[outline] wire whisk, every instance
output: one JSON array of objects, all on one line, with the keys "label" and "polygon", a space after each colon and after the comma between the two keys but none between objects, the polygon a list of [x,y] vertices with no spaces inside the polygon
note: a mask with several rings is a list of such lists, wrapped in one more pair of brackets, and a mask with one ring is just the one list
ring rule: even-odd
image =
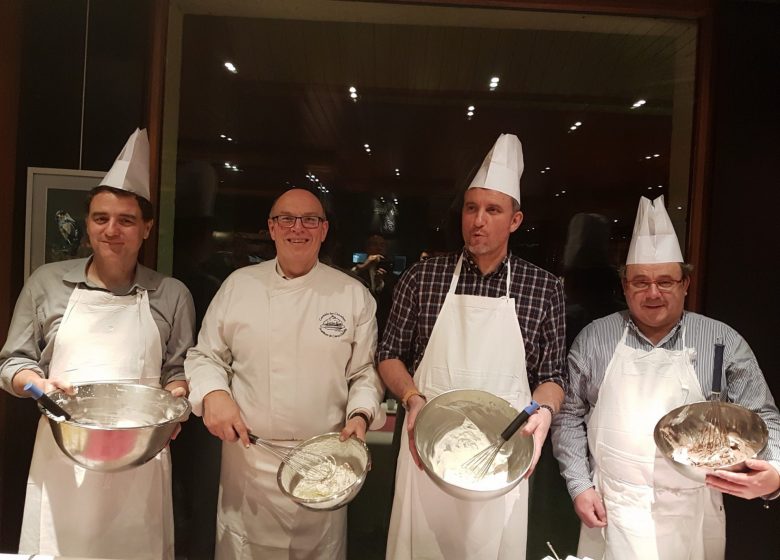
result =
[{"label": "wire whisk", "polygon": [[522,410],[500,435],[498,440],[469,459],[463,465],[464,468],[472,473],[477,480],[482,479],[489,472],[491,467],[502,447],[539,407],[538,403],[531,401],[531,403]]},{"label": "wire whisk", "polygon": [[710,395],[710,409],[706,415],[706,419],[709,425],[706,431],[703,435],[703,444],[706,449],[716,450],[729,447],[729,440],[724,426],[719,404],[721,400],[721,394],[723,367],[724,345],[721,338],[717,337],[714,347],[714,353],[712,387]]},{"label": "wire whisk", "polygon": [[248,436],[251,443],[267,450],[287,465],[303,478],[317,482],[325,480],[333,476],[336,468],[336,462],[332,456],[277,444],[260,438],[250,433]]}]

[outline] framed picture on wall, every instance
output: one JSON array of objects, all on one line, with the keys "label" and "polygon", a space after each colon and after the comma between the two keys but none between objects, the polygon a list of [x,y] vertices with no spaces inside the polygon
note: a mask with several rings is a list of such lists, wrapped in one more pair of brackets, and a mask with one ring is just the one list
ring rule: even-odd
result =
[{"label": "framed picture on wall", "polygon": [[94,171],[29,167],[27,177],[27,190],[25,252],[25,279],[42,264],[90,256],[91,252],[85,230],[86,204],[87,193],[105,176],[105,172]]}]

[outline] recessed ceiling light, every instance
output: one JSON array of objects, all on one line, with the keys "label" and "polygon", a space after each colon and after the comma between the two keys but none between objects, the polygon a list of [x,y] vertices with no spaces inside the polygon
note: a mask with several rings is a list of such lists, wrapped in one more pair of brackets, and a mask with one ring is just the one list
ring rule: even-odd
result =
[{"label": "recessed ceiling light", "polygon": [[231,62],[228,61],[224,63],[224,67],[229,71],[234,74],[237,74],[238,71],[235,65]]},{"label": "recessed ceiling light", "polygon": [[475,111],[475,106],[471,105],[469,106],[468,106],[467,110],[470,111]]},{"label": "recessed ceiling light", "polygon": [[226,138],[226,135],[225,134],[220,134],[220,138],[224,138],[222,139]]},{"label": "recessed ceiling light", "polygon": [[349,88],[349,92],[352,93],[356,93],[357,91],[355,87],[354,86],[350,86]]},{"label": "recessed ceiling light", "polygon": [[639,108],[640,107],[646,104],[646,100],[642,99],[638,99],[631,107],[631,109]]}]

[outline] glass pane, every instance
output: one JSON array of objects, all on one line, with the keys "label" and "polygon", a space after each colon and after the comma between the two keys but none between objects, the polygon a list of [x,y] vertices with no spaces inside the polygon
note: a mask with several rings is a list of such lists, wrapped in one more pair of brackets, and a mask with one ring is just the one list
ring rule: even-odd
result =
[{"label": "glass pane", "polygon": [[[291,15],[283,6],[254,7],[256,18],[189,14],[184,17],[175,213],[179,220],[173,244],[177,263],[206,258],[215,277],[221,278],[234,268],[270,258],[274,253],[265,224],[273,196],[290,186],[313,188],[326,203],[332,227],[322,256],[327,262],[349,269],[365,254],[369,236],[381,234],[395,275],[426,252],[460,248],[459,196],[500,132],[516,133],[524,145],[525,169],[521,183],[524,222],[511,241],[511,250],[532,262],[562,275],[569,223],[577,213],[599,214],[608,225],[608,245],[600,250],[616,265],[625,255],[639,196],[665,196],[681,242],[685,246],[696,36],[695,24],[672,20],[482,9],[417,7],[345,2],[336,10],[324,10],[319,2]],[[189,231],[192,216],[208,217],[210,247]],[[570,242],[569,262],[582,258]],[[578,226],[590,227],[594,220],[580,217]],[[192,243],[198,248],[198,256],[189,255]]]},{"label": "glass pane", "polygon": [[[684,248],[691,155],[696,25],[678,20],[454,7],[440,7],[351,2],[231,2],[228,8],[195,0],[183,1],[181,65],[177,149],[174,239],[161,235],[161,243],[173,243],[174,273],[190,286],[201,316],[221,281],[234,269],[274,257],[267,221],[273,198],[294,185],[311,189],[325,202],[331,227],[320,259],[349,271],[373,255],[382,255],[383,281],[363,277],[378,296],[380,323],[390,306],[392,284],[407,267],[426,255],[461,249],[460,210],[463,190],[500,133],[515,133],[523,143],[525,168],[521,182],[523,224],[509,241],[512,252],[562,277],[567,291],[567,328],[570,341],[584,324],[623,305],[615,268],[625,259],[639,197],[663,195]],[[578,525],[554,460],[546,450],[532,484],[531,511],[536,512],[529,534],[528,558],[546,556],[545,540],[552,540],[561,556],[575,553]],[[393,472],[393,452],[373,441],[374,471],[350,511],[350,557],[383,559]]]}]

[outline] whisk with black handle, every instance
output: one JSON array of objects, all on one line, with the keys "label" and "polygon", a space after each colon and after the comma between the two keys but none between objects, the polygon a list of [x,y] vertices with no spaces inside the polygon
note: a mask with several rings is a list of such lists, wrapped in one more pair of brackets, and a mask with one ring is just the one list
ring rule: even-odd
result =
[{"label": "whisk with black handle", "polygon": [[530,404],[523,409],[500,435],[498,440],[469,459],[463,465],[464,468],[472,472],[476,479],[481,479],[489,472],[490,468],[502,447],[539,407],[538,403],[532,400]]},{"label": "whisk with black handle", "polygon": [[718,447],[728,447],[728,438],[725,432],[719,404],[721,399],[724,349],[722,338],[718,337],[715,342],[714,351],[712,389],[710,395],[710,409],[706,419],[712,427],[707,434],[706,443],[713,448]]}]

